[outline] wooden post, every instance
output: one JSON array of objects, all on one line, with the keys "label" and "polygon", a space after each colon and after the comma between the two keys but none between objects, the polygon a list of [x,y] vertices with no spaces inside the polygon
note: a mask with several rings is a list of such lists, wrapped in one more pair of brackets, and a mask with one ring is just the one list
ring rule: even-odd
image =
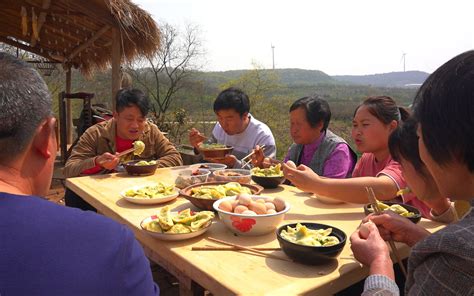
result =
[{"label": "wooden post", "polygon": [[[73,140],[72,133],[73,122],[72,117],[72,105],[70,100],[66,100],[66,118],[65,118],[67,125],[66,123],[67,135],[67,144],[72,144]],[[66,91],[64,91],[68,94],[71,93],[71,74],[72,70],[70,65],[67,66],[66,77]]]},{"label": "wooden post", "polygon": [[121,64],[122,44],[121,35],[119,29],[113,27],[113,37],[111,53],[112,59],[112,70],[111,68],[112,74],[112,110],[115,111],[115,96],[117,92],[120,88],[121,82],[121,70],[120,68]]}]

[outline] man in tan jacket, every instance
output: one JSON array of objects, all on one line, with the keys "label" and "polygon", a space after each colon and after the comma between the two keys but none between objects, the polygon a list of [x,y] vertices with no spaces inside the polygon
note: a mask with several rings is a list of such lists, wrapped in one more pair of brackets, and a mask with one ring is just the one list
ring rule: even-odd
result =
[{"label": "man in tan jacket", "polygon": [[[147,121],[146,116],[150,108],[149,99],[139,89],[122,89],[116,94],[116,109],[111,120],[97,124],[91,127],[82,135],[67,161],[63,173],[67,177],[96,174],[113,171],[121,161],[118,153],[133,147],[133,142],[139,140],[145,144],[145,150],[138,156],[134,157],[138,159],[156,160],[159,167],[166,167],[182,165],[182,160],[178,151],[160,131],[156,125]],[[65,197],[66,205],[87,210],[95,210],[72,191],[67,190]]]}]

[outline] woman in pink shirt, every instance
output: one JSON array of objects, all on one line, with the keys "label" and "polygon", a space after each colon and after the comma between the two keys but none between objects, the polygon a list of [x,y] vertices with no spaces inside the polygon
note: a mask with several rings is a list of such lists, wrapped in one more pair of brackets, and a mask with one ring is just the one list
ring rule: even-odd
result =
[{"label": "woman in pink shirt", "polygon": [[[370,97],[357,107],[353,119],[352,137],[359,151],[363,153],[356,165],[351,178],[345,179],[323,178],[304,165],[299,165],[296,169],[285,164],[283,168],[285,177],[301,190],[347,202],[356,203],[368,203],[366,187],[372,187],[379,200],[390,200],[396,197],[399,190],[406,187],[406,183],[402,175],[400,164],[391,158],[388,143],[388,139],[392,131],[396,129],[400,122],[408,118],[409,114],[407,110],[397,106],[392,98],[385,96]],[[424,205],[422,211],[427,211],[428,207]]]}]

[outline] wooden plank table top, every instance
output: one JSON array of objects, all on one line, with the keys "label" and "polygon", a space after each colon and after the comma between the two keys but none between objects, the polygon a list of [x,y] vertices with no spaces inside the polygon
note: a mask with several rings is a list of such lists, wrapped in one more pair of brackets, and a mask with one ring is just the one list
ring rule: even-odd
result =
[{"label": "wooden plank table top", "polygon": [[[66,186],[78,194],[104,215],[130,227],[144,247],[146,254],[177,277],[184,290],[192,291],[193,281],[205,288],[215,295],[244,294],[263,295],[314,294],[323,295],[335,293],[365,278],[368,274],[368,269],[362,266],[354,259],[348,241],[337,260],[320,266],[309,266],[236,251],[191,251],[192,246],[219,245],[206,239],[207,236],[250,247],[279,247],[275,233],[255,237],[245,236],[236,236],[217,218],[210,229],[203,235],[189,240],[174,242],[157,240],[140,230],[140,222],[145,218],[157,213],[162,206],[170,205],[172,210],[182,210],[193,206],[185,199],[180,197],[168,203],[156,205],[139,205],[130,203],[120,196],[121,191],[132,186],[159,181],[173,183],[180,170],[184,167],[158,169],[153,176],[135,177],[122,173],[71,178],[66,180]],[[346,204],[331,205],[322,203],[312,195],[301,191],[294,187],[284,185],[276,189],[264,190],[262,195],[283,198],[291,204],[291,208],[285,216],[283,223],[300,222],[314,222],[326,224],[340,228],[349,237],[358,226],[364,215],[362,205]],[[432,232],[442,228],[442,224],[423,219],[419,224]],[[410,249],[404,244],[397,244],[401,257],[406,259]],[[285,256],[282,251],[273,251],[272,254]]]}]

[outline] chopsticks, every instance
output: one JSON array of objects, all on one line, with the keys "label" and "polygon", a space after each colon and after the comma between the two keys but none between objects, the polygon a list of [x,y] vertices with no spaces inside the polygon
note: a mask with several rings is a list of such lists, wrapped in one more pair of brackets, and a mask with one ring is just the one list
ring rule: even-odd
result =
[{"label": "chopsticks", "polygon": [[[236,251],[241,250],[240,248],[233,246],[225,247],[221,247],[217,246],[205,245],[207,246],[199,247],[192,247],[192,250],[195,251]],[[281,250],[281,248],[261,247],[255,247],[251,249],[262,251],[277,251]]]},{"label": "chopsticks", "polygon": [[[375,213],[378,215],[382,214],[382,212],[379,207],[377,203],[377,199],[373,190],[371,187],[366,187],[366,190],[368,194],[369,201]],[[388,241],[393,253],[395,256],[402,272],[404,275],[406,279],[407,276],[407,272],[402,262],[399,254],[394,243],[393,239],[389,239]]]},{"label": "chopsticks", "polygon": [[121,152],[119,154],[118,153],[116,157],[120,157],[125,155],[134,151],[136,149],[133,147],[131,148]]},{"label": "chopsticks", "polygon": [[[246,166],[252,161],[251,156],[255,154],[254,150],[251,150],[253,151],[241,159],[242,162],[249,158],[250,158],[249,160],[242,165],[242,169],[243,168]],[[262,153],[265,149],[266,144],[265,146],[265,144],[260,147],[260,148],[262,151]]]},{"label": "chopsticks", "polygon": [[236,248],[238,252],[238,250],[244,250],[258,254],[266,257],[285,261],[289,262],[293,262],[293,261],[287,258],[282,257],[271,254],[266,253],[254,248],[247,247],[235,244],[210,237],[207,237],[207,239],[215,242]]}]

